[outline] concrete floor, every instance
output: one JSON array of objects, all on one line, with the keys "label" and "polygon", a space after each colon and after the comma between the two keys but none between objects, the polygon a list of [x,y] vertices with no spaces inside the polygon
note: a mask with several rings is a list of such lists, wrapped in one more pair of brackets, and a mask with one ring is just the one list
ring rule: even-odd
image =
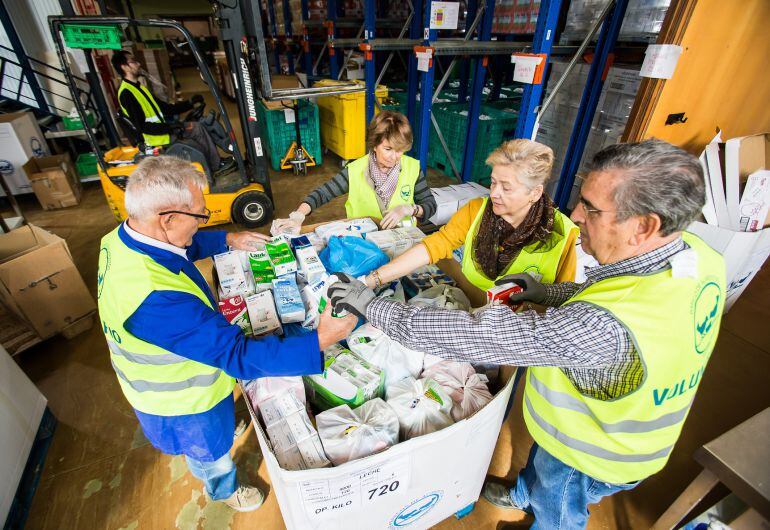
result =
[{"label": "concrete floor", "polygon": [[[59,424],[43,470],[27,529],[87,528],[92,529],[279,529],[284,527],[275,496],[270,494],[270,482],[252,429],[234,443],[233,454],[245,479],[262,487],[268,493],[265,505],[251,514],[238,514],[219,504],[208,501],[199,483],[187,471],[183,458],[162,455],[146,441],[110,367],[107,346],[97,326],[70,341],[57,336],[18,355],[16,360],[46,396]],[[766,382],[770,366],[770,304],[770,267],[765,267],[724,320],[720,338],[683,433],[666,468],[633,490],[605,500],[591,508],[590,529],[648,528],[700,470],[690,457],[697,447],[770,405],[770,390]],[[95,293],[99,238],[116,226],[97,182],[86,187],[81,206],[44,212],[31,199],[22,203],[30,221],[66,239],[75,261],[90,288]],[[520,398],[502,429],[488,474],[513,480],[525,460],[531,441],[522,422]],[[329,155],[321,167],[313,169],[308,177],[295,177],[286,173],[273,177],[277,214],[284,217],[305,194],[337,170],[339,159]],[[481,500],[472,514],[460,521],[450,518],[436,528],[485,530],[526,527],[532,520],[495,509]],[[308,219],[315,222],[344,217],[343,199],[338,199]],[[431,185],[441,185],[446,179],[430,174]]]}]

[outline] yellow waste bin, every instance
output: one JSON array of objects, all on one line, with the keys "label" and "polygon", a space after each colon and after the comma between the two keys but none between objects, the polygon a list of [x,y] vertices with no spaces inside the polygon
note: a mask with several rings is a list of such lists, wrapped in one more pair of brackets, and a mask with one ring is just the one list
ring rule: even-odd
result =
[{"label": "yellow waste bin", "polygon": [[[320,133],[322,143],[329,149],[345,160],[360,158],[366,154],[365,144],[366,114],[365,91],[353,93],[321,97],[317,98],[317,102],[319,109]],[[388,88],[379,84],[375,92],[377,99],[381,102],[388,97]],[[346,82],[331,80],[320,80],[313,86],[322,86],[337,85]],[[352,83],[363,85],[362,81],[353,81]],[[380,112],[375,108],[375,113]]]}]

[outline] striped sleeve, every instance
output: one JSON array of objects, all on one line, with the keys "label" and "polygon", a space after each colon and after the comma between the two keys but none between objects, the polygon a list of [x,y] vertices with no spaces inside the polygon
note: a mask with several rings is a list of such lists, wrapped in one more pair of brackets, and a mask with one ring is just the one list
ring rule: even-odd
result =
[{"label": "striped sleeve", "polygon": [[331,179],[310,193],[303,201],[309,205],[313,211],[337,197],[348,193],[349,189],[349,177],[347,168],[344,168]]},{"label": "striped sleeve", "polygon": [[427,220],[434,215],[437,209],[437,205],[434,197],[427,183],[427,180],[423,171],[421,171],[416,182],[414,193],[415,203],[419,205],[423,208],[424,214],[422,219]]}]

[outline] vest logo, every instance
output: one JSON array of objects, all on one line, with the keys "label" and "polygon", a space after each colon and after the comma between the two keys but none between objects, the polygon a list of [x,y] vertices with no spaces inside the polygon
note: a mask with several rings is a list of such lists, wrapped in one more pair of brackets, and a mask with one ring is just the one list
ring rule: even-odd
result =
[{"label": "vest logo", "polygon": [[412,194],[412,189],[411,185],[406,184],[401,187],[400,192],[401,199],[408,200],[409,198]]},{"label": "vest logo", "polygon": [[543,274],[540,273],[539,265],[530,265],[521,272],[527,273],[537,281],[539,282],[542,280]]},{"label": "vest logo", "polygon": [[409,504],[396,514],[390,522],[390,528],[398,528],[410,525],[422,517],[434,507],[436,506],[443,496],[443,491],[434,491]]},{"label": "vest logo", "polygon": [[45,154],[41,143],[38,138],[34,136],[30,138],[30,148],[34,156],[41,157]]},{"label": "vest logo", "polygon": [[693,309],[694,327],[694,343],[695,349],[698,354],[703,354],[713,343],[713,333],[721,315],[719,313],[720,304],[723,294],[717,283],[713,282],[709,282],[701,287],[700,291],[696,297]]},{"label": "vest logo", "polygon": [[110,267],[110,253],[108,247],[102,247],[100,251],[99,258],[97,279],[97,283],[98,289],[97,296],[98,300],[101,296],[105,277]]}]

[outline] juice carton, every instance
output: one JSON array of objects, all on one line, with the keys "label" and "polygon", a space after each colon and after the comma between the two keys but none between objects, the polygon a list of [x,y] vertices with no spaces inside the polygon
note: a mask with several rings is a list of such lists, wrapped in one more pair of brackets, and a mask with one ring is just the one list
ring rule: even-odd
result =
[{"label": "juice carton", "polygon": [[242,295],[236,295],[236,296],[220,300],[218,304],[220,311],[230,324],[238,325],[246,335],[250,335],[253,331],[250,322],[246,303]]},{"label": "juice carton", "polygon": [[247,306],[249,318],[250,319],[254,335],[261,335],[273,332],[282,333],[281,323],[278,318],[276,311],[271,290],[265,290],[247,297],[245,301]]},{"label": "juice carton", "polygon": [[293,273],[297,271],[297,263],[287,242],[282,238],[274,238],[271,242],[266,244],[266,250],[269,257],[276,276],[277,277]]}]

